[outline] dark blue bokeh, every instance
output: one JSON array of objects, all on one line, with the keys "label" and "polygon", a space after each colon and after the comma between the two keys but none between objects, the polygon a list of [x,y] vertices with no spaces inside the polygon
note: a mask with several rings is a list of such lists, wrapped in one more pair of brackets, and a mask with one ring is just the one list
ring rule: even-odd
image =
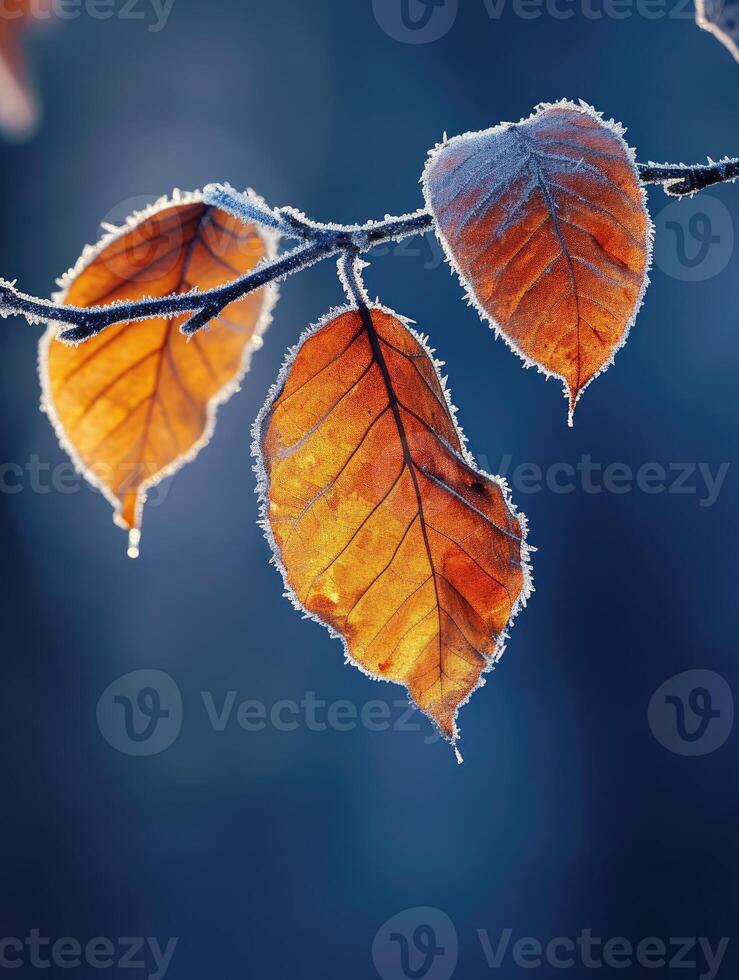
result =
[{"label": "dark blue bokeh", "polygon": [[[667,750],[651,732],[647,704],[660,683],[690,668],[715,671],[736,688],[739,404],[739,286],[730,232],[739,217],[739,188],[727,186],[707,192],[723,231],[711,245],[714,274],[697,282],[676,253],[679,231],[663,229],[646,304],[616,365],[585,393],[570,431],[558,383],[528,371],[461,300],[461,289],[428,239],[374,258],[365,278],[371,294],[416,321],[442,356],[471,449],[493,471],[592,459],[599,464],[731,464],[717,500],[710,507],[699,475],[688,481],[698,493],[588,492],[580,479],[569,494],[514,485],[514,497],[531,524],[536,591],[513,629],[506,657],[461,714],[463,767],[417,718],[414,731],[240,729],[234,715],[222,733],[210,725],[202,691],[220,706],[229,691],[268,705],[307,697],[364,704],[403,696],[344,665],[340,647],[318,625],[303,621],[286,600],[257,523],[249,430],[289,345],[342,296],[331,263],[286,283],[272,325],[239,394],[223,409],[213,442],[167,486],[166,501],[146,512],[141,560],[130,562],[106,501],[90,490],[43,492],[65,458],[39,405],[35,362],[38,331],[19,320],[2,321],[0,461],[25,467],[20,492],[1,494],[3,682],[2,936],[97,937],[180,937],[168,976],[181,980],[269,977],[372,978],[372,940],[384,921],[404,909],[433,905],[452,918],[459,938],[459,977],[527,974],[515,965],[489,971],[476,930],[549,939],[589,928],[602,937],[733,937],[737,926],[737,733],[711,754],[691,758]],[[3,226],[0,274],[43,296],[96,233],[102,216],[119,217],[160,193],[219,180],[255,187],[271,204],[293,203],[318,219],[349,221],[412,210],[422,203],[418,181],[427,150],[443,136],[526,116],[538,101],[579,97],[624,122],[641,160],[690,161],[739,151],[739,68],[723,48],[684,16],[594,18],[577,2],[573,18],[521,17],[510,3],[496,18],[483,0],[465,0],[446,36],[423,44],[402,43],[380,26],[370,1],[311,0],[176,0],[164,30],[148,32],[146,21],[80,17],[35,37],[32,50],[45,106],[44,125],[33,142],[0,148]],[[166,671],[180,687],[184,709],[181,734],[168,750],[142,759],[115,751],[95,723],[98,698],[116,677],[140,668]],[[69,976],[147,975],[80,968]],[[650,189],[655,219],[669,199]],[[736,976],[731,946],[720,976]]]}]

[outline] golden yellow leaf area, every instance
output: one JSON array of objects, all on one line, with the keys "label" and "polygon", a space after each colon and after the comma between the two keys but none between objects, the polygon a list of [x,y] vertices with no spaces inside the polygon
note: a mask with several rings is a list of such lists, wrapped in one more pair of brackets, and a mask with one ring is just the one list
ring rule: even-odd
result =
[{"label": "golden yellow leaf area", "polygon": [[256,443],[264,467],[262,491],[265,523],[288,586],[299,604],[344,639],[350,660],[370,675],[405,685],[414,703],[435,722],[447,739],[456,740],[456,713],[501,653],[508,624],[529,591],[524,519],[516,514],[501,483],[477,470],[466,451],[432,358],[421,341],[396,315],[377,307],[341,311],[302,342],[258,421]]},{"label": "golden yellow leaf area", "polygon": [[[193,458],[211,435],[217,405],[231,395],[247,367],[250,356],[268,322],[274,295],[264,288],[231,304],[202,332],[188,340],[178,329],[187,316],[117,324],[74,348],[56,340],[57,328],[51,325],[41,342],[40,367],[45,405],[64,446],[91,481],[102,488],[114,506],[116,522],[133,531],[131,553],[135,557],[146,490]],[[189,195],[180,203],[163,202],[121,233],[114,233],[101,247],[87,254],[69,276],[61,298],[65,304],[86,307],[217,287],[251,270],[272,251],[270,243],[255,229]]]},{"label": "golden yellow leaf area", "polygon": [[447,253],[476,305],[526,361],[564,380],[570,404],[570,421],[579,396],[592,379],[609,365],[617,349],[624,343],[646,286],[651,244],[651,225],[633,156],[616,124],[604,122],[592,109],[567,103],[542,106],[530,117],[517,124],[504,124],[486,131],[453,138],[433,151],[424,175],[425,194]]}]

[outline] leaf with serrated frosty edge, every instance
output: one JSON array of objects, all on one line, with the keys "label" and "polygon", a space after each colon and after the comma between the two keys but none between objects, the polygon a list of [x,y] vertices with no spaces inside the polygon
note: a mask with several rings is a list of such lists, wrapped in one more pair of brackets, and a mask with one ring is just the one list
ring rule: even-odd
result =
[{"label": "leaf with serrated frosty edge", "polygon": [[287,362],[255,428],[255,451],[259,460],[264,525],[293,601],[343,639],[348,658],[371,676],[405,685],[414,703],[434,721],[447,740],[457,740],[456,713],[502,653],[507,627],[530,591],[524,519],[515,512],[504,483],[479,471],[468,453],[434,362],[421,339],[393,312],[376,306],[337,311],[304,338]]},{"label": "leaf with serrated frosty edge", "polygon": [[652,227],[634,158],[617,124],[605,121],[590,107],[564,102],[539,106],[532,116],[516,124],[505,123],[485,131],[458,136],[444,142],[431,153],[423,177],[425,195],[445,251],[474,304],[525,362],[564,380],[571,424],[576,402],[589,383],[610,364],[617,349],[624,344],[648,282]]},{"label": "leaf with serrated frosty edge", "polygon": [[[235,391],[267,326],[276,293],[271,285],[230,304],[201,332],[188,340],[178,329],[190,314],[117,324],[75,347],[58,341],[59,326],[52,323],[40,343],[40,370],[45,407],[65,448],[92,483],[100,487],[114,506],[116,522],[132,532],[130,554],[136,555],[146,491],[195,457],[212,435],[217,407]],[[59,302],[86,307],[215,288],[252,270],[263,259],[275,255],[272,236],[205,203],[200,192],[163,199],[88,250],[63,281]]]}]

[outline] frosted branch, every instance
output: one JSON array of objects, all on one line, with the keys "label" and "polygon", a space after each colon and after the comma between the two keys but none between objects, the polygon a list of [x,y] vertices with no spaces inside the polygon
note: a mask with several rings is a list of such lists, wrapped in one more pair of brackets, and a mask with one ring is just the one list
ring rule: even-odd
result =
[{"label": "frosted branch", "polygon": [[[75,344],[87,340],[113,324],[192,314],[179,329],[191,336],[221,313],[229,304],[268,284],[285,278],[323,259],[336,256],[347,257],[340,267],[351,285],[355,285],[356,257],[376,246],[426,232],[433,228],[433,217],[425,210],[360,225],[338,225],[314,222],[292,208],[270,209],[250,193],[242,194],[226,184],[210,184],[204,190],[204,200],[247,223],[257,223],[286,237],[302,241],[298,247],[270,261],[262,262],[257,268],[227,284],[205,291],[193,290],[163,297],[85,308],[58,304],[23,293],[12,283],[0,279],[0,315],[23,314],[30,323],[55,323],[63,326],[58,339]],[[739,175],[739,159],[726,159],[717,163],[688,166],[680,164],[636,164],[642,183],[661,183],[667,194],[686,195],[718,183],[735,180]]]},{"label": "frosted branch", "polygon": [[727,159],[717,163],[699,164],[686,166],[682,164],[638,164],[639,177],[643,183],[661,183],[665,192],[670,195],[679,196],[688,195],[715,184],[735,180],[739,175],[739,159]]}]

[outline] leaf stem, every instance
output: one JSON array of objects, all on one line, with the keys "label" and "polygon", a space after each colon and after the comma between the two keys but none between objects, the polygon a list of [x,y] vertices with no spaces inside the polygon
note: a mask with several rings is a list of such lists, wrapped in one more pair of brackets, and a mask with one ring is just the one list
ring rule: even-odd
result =
[{"label": "leaf stem", "polygon": [[357,308],[369,305],[369,300],[361,276],[362,268],[366,266],[356,252],[344,252],[338,260],[338,272],[340,280],[350,303]]}]

